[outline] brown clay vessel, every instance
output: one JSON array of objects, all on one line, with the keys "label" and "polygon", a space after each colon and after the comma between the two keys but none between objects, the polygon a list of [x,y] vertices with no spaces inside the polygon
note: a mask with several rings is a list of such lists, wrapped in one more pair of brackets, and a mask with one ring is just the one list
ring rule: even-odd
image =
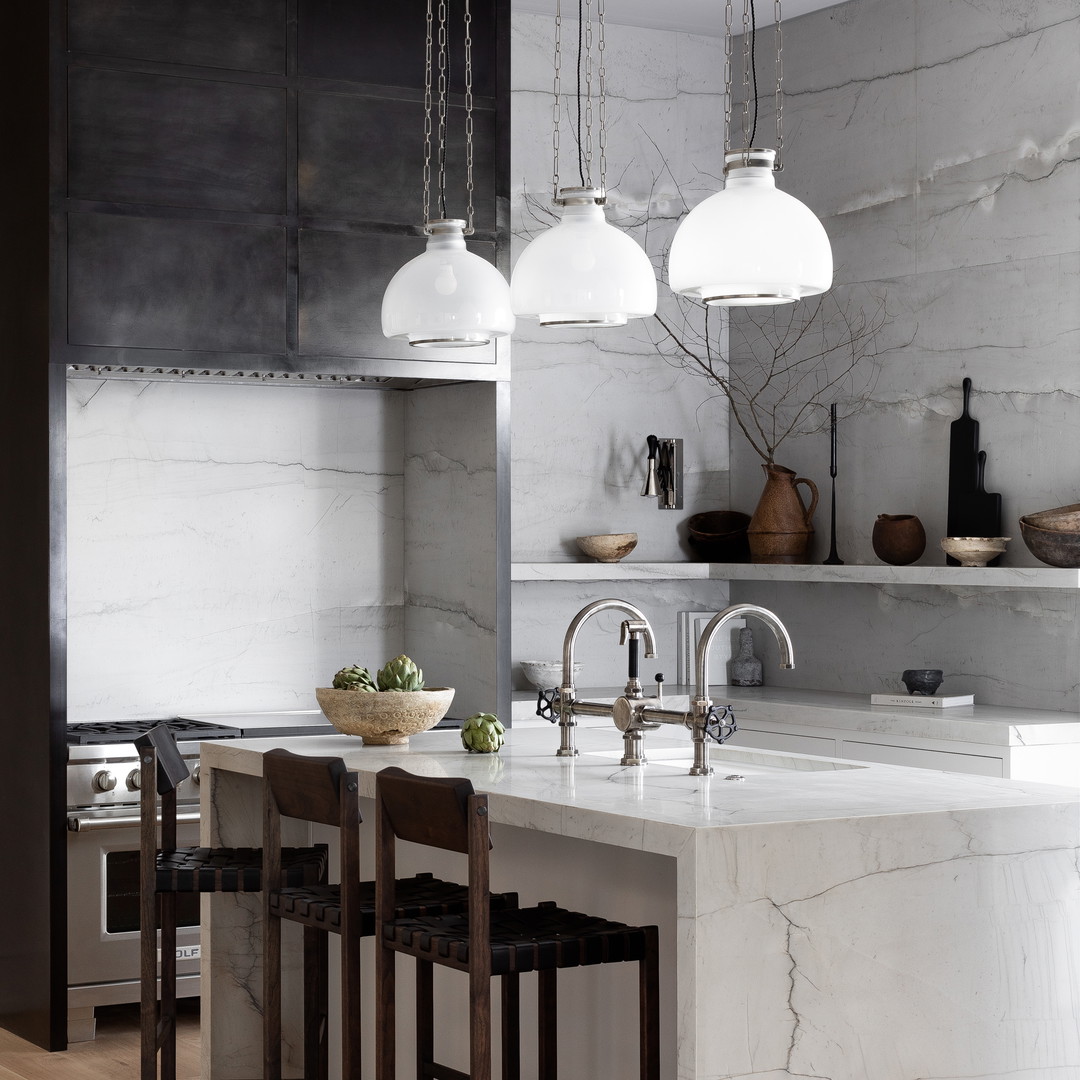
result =
[{"label": "brown clay vessel", "polygon": [[926,542],[925,532],[919,517],[910,514],[898,515],[882,514],[877,517],[872,532],[872,543],[873,549],[878,558],[889,565],[907,565],[918,559],[924,553]]},{"label": "brown clay vessel", "polygon": [[[814,530],[812,520],[818,501],[818,489],[812,480],[799,477],[791,469],[771,463],[762,466],[766,474],[766,484],[750,522],[747,532],[752,562],[761,563],[804,563]],[[800,484],[806,486],[811,496],[809,508],[805,507],[797,488]]]}]

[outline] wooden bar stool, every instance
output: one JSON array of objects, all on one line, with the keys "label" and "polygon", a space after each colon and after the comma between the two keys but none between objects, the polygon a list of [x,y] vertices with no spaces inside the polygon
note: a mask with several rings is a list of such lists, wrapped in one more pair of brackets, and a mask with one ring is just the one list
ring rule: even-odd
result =
[{"label": "wooden bar stool", "polygon": [[[358,777],[338,758],[300,756],[279,748],[264,754],[264,855],[267,878],[271,881],[278,865],[282,816],[339,827],[340,883],[267,888],[264,893],[264,1078],[281,1080],[281,920],[299,923],[304,926],[304,1076],[310,1080],[328,1076],[328,934],[341,936],[341,987],[342,1075],[345,1080],[360,1080],[360,939],[375,934],[375,881],[360,881]],[[437,916],[466,910],[469,896],[467,887],[422,873],[396,882],[397,914],[401,917]],[[516,905],[516,894],[500,894],[493,899],[497,905]]]},{"label": "wooden bar stool", "polygon": [[[134,740],[140,756],[140,840],[141,1036],[140,1071],[142,1080],[156,1080],[159,1050],[162,1080],[174,1080],[176,1072],[176,899],[178,893],[234,892],[257,892],[262,884],[262,850],[255,848],[177,848],[177,786],[190,775],[170,729],[162,723]],[[326,874],[327,848],[323,846],[287,850],[279,871],[289,883],[317,882]],[[160,1004],[158,998],[158,931],[160,926]],[[160,798],[161,837],[158,841],[158,803]]]},{"label": "wooden bar stool", "polygon": [[[557,972],[560,968],[631,961],[639,964],[639,1032],[641,1080],[660,1080],[658,927],[633,926],[567,910],[549,902],[523,909],[495,910],[489,906],[489,832],[487,795],[476,794],[468,779],[417,777],[393,766],[378,773],[376,835],[377,977],[376,1074],[379,1080],[395,1080],[395,981],[396,953],[412,954],[417,964],[417,1077],[438,1080],[491,1080],[491,977],[503,978],[503,1076],[509,1080],[519,1077],[517,1002],[518,974],[535,970],[538,974],[538,1077],[553,1080],[557,1077]],[[396,913],[395,848],[399,839],[467,854],[469,870],[469,905],[466,913],[432,917],[401,917]],[[469,974],[470,1069],[467,1075],[433,1060],[433,967],[435,963]]]}]

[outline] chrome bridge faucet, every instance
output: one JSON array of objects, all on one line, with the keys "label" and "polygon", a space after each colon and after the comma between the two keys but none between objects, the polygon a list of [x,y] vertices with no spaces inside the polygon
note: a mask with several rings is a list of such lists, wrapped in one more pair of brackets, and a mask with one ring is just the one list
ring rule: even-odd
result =
[{"label": "chrome bridge faucet", "polygon": [[[556,756],[573,757],[579,755],[575,743],[576,715],[611,716],[612,705],[576,701],[576,690],[573,682],[574,654],[577,638],[583,625],[598,613],[609,610],[621,611],[629,617],[621,623],[620,644],[628,644],[629,653],[628,676],[623,697],[629,700],[640,700],[643,696],[638,669],[639,640],[644,639],[646,658],[655,658],[655,637],[646,616],[635,606],[619,599],[607,598],[591,602],[574,616],[564,636],[562,659],[563,666],[562,683],[556,695],[547,698],[541,691],[541,702],[537,712],[560,725],[560,745]],[[625,760],[629,756],[640,756],[641,742],[640,731],[628,738],[624,736],[624,765],[642,762]]]},{"label": "chrome bridge faucet", "polygon": [[[712,646],[720,630],[735,618],[754,617],[772,629],[780,650],[780,666],[786,670],[794,667],[793,646],[787,630],[775,613],[761,606],[745,603],[732,605],[715,615],[705,627],[698,641],[695,656],[695,692],[689,713],[665,708],[661,698],[644,699],[636,668],[636,635],[646,638],[646,657],[655,657],[653,632],[642,614],[630,605],[618,600],[601,600],[587,606],[572,620],[564,640],[563,657],[563,684],[552,698],[542,698],[540,713],[555,721],[555,705],[562,736],[558,756],[577,755],[573,734],[577,715],[611,716],[616,727],[623,733],[624,747],[623,765],[641,765],[646,763],[643,746],[643,733],[664,724],[679,724],[690,729],[694,753],[690,775],[709,775],[714,771],[709,763],[708,738],[721,744],[738,730],[731,706],[715,706],[709,695],[709,658]],[[630,638],[631,653],[630,677],[623,695],[612,704],[577,701],[572,680],[574,647],[580,626],[595,613],[612,608],[622,610],[632,617],[622,625],[622,642]]]}]

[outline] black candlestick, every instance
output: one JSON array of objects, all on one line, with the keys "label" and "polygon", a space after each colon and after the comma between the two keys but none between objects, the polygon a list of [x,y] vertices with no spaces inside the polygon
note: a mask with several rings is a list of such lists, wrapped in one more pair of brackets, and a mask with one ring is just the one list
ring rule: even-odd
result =
[{"label": "black candlestick", "polygon": [[836,405],[832,404],[830,408],[830,465],[831,491],[830,544],[829,556],[823,561],[823,565],[843,565],[844,561],[838,557],[836,546],[836,501],[835,480],[837,473],[837,418]]}]

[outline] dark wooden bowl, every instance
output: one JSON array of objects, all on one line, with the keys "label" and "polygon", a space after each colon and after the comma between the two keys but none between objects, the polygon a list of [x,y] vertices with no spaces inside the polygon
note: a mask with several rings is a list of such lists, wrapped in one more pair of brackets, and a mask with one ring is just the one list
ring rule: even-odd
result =
[{"label": "dark wooden bowl", "polygon": [[724,510],[700,513],[692,516],[687,523],[690,543],[699,561],[714,562],[748,562],[750,555],[747,532],[751,516],[737,511]]},{"label": "dark wooden bowl", "polygon": [[1019,521],[1022,537],[1030,552],[1039,560],[1049,565],[1062,568],[1080,568],[1080,531],[1069,532],[1056,529],[1040,528],[1030,522],[1027,517],[1021,517]]}]

